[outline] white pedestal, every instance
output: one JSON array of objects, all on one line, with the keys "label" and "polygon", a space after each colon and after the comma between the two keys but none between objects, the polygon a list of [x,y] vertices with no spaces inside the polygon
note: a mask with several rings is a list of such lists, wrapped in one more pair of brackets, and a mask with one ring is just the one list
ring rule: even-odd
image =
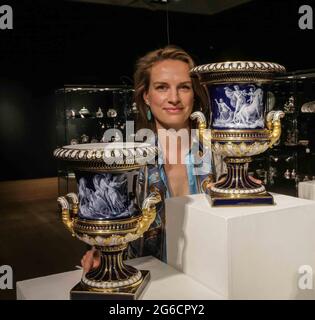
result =
[{"label": "white pedestal", "polygon": [[[136,267],[139,269],[150,270],[151,275],[151,279],[142,296],[142,299],[146,300],[150,299],[155,300],[163,299],[170,300],[185,300],[192,299],[211,300],[224,299],[224,297],[220,296],[203,285],[155,258],[151,257],[140,258],[129,260],[128,264]],[[81,280],[82,270],[73,271],[17,282],[17,300],[68,300],[71,288]]]},{"label": "white pedestal", "polygon": [[301,290],[298,286],[298,281],[302,276],[299,272],[299,267],[303,265],[310,265],[315,271],[315,201],[311,201],[282,195],[274,195],[276,206],[236,207],[211,207],[205,195],[200,194],[184,197],[167,199],[166,204],[166,224],[168,263],[206,286],[210,289],[229,299],[286,299],[315,298],[315,290]]},{"label": "white pedestal", "polygon": [[298,194],[299,198],[314,200],[315,200],[315,180],[310,180],[312,181],[299,182],[298,187]]}]

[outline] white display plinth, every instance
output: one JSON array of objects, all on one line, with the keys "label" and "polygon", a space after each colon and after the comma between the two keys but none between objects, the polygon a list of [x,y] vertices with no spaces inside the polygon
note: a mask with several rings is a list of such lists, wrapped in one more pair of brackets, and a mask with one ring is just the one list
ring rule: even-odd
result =
[{"label": "white display plinth", "polygon": [[276,205],[272,206],[232,207],[211,207],[205,195],[201,194],[167,199],[166,206],[167,262],[171,265],[228,299],[286,299],[315,298],[315,290],[301,290],[298,286],[298,281],[302,275],[298,273],[301,265],[310,265],[315,271],[315,201],[306,200],[287,196],[274,194]]},{"label": "white display plinth", "polygon": [[315,200],[315,180],[310,180],[312,181],[299,182],[298,185],[298,194],[299,198],[314,200]]},{"label": "white display plinth", "polygon": [[[139,269],[150,270],[151,275],[151,279],[144,292],[141,299],[146,299],[158,300],[162,299],[173,300],[184,300],[193,299],[210,300],[225,299],[223,297],[210,290],[206,287],[182,273],[153,257],[143,257],[130,260],[127,263]],[[18,282],[16,287],[17,291],[17,299],[22,300],[69,300],[70,290],[81,280],[82,270],[77,270]]]}]

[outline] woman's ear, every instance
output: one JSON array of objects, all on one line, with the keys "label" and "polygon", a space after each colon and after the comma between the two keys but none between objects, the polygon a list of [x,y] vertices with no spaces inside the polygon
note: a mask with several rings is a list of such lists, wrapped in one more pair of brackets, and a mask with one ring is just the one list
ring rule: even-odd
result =
[{"label": "woman's ear", "polygon": [[148,101],[148,96],[147,92],[144,92],[143,95],[143,99],[146,104],[149,104],[147,103]]}]

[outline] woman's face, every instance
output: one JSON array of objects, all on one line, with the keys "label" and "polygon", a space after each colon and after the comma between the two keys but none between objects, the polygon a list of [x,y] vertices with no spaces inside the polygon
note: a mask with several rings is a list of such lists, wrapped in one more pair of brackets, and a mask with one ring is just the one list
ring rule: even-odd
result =
[{"label": "woman's face", "polygon": [[189,126],[189,118],[193,108],[194,96],[191,79],[189,73],[189,65],[186,63],[179,60],[173,60],[170,59],[155,63],[151,69],[149,89],[143,96],[144,100],[150,107],[151,111],[154,116],[158,128],[162,127],[167,129],[172,128],[177,130]]}]

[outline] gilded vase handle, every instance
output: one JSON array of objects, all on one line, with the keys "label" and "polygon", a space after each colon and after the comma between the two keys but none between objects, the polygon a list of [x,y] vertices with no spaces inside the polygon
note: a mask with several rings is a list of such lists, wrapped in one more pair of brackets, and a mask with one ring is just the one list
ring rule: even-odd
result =
[{"label": "gilded vase handle", "polygon": [[[78,211],[78,198],[76,194],[74,193],[69,193],[65,196],[67,197],[62,196],[58,197],[57,201],[59,204],[61,208],[61,213],[62,221],[66,228],[74,235],[73,226],[73,221]],[[67,200],[70,199],[70,202]]]},{"label": "gilded vase handle", "polygon": [[190,115],[191,120],[196,120],[198,124],[198,128],[197,133],[199,141],[204,145],[207,145],[211,147],[211,130],[209,129],[207,129],[207,123],[205,115],[201,112],[200,111],[196,111]]},{"label": "gilded vase handle", "polygon": [[148,197],[144,199],[142,206],[142,216],[139,222],[138,227],[136,234],[141,237],[145,231],[146,232],[155,219],[156,217],[156,204],[157,204],[162,201],[160,200],[162,199],[160,194],[158,191],[154,191],[150,193]]},{"label": "gilded vase handle", "polygon": [[285,114],[284,113],[283,111],[271,111],[267,114],[266,119],[266,125],[269,131],[269,136],[270,140],[269,147],[271,147],[280,139],[281,133],[281,118],[283,118]]}]

